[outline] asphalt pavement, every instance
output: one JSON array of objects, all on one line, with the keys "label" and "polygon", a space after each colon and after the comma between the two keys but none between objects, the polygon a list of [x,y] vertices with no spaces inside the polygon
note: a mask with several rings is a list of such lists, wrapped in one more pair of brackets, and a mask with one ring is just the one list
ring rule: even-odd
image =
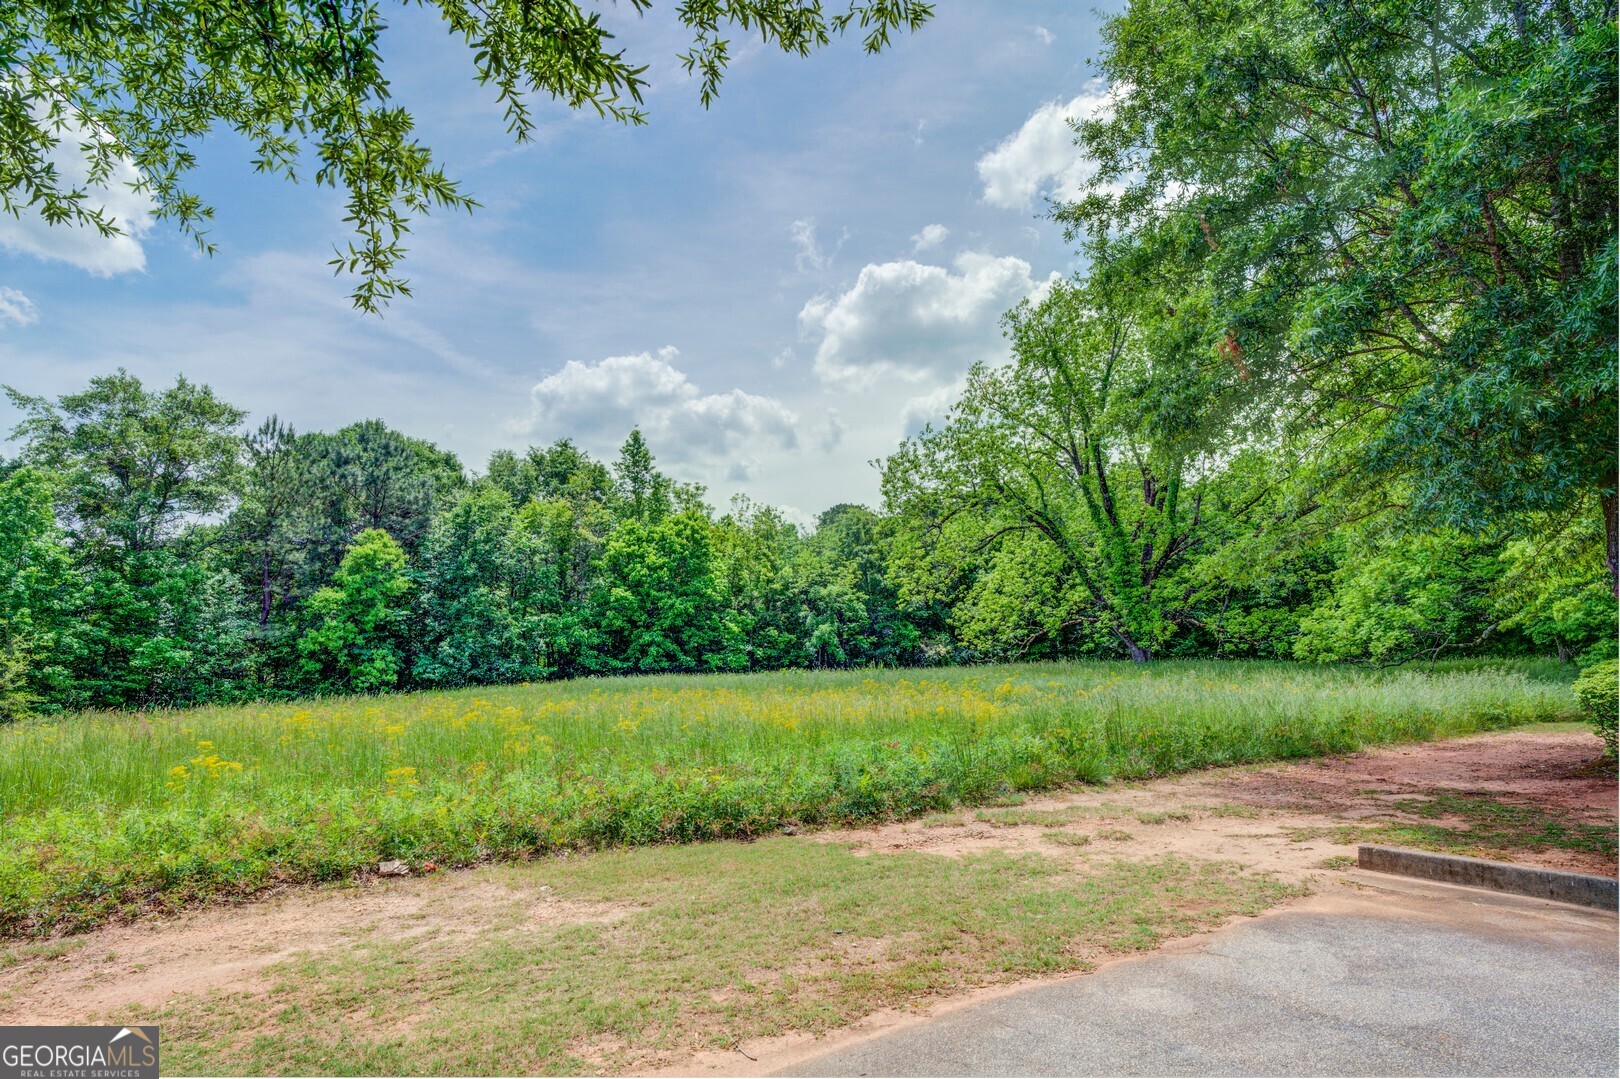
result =
[{"label": "asphalt pavement", "polygon": [[973,1004],[797,1063],[781,1074],[812,1076],[1373,1075],[1502,1075],[1615,1076],[1620,1073],[1620,985],[1615,914],[1364,873],[1297,907],[1233,925],[1195,944],[1115,964],[1091,974]]}]

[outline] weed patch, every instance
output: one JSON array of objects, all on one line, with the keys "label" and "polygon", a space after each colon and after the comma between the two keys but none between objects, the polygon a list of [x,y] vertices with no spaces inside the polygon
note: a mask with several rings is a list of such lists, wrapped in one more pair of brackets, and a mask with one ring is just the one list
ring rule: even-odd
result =
[{"label": "weed patch", "polygon": [[1138,823],[1146,825],[1154,825],[1163,824],[1171,821],[1180,822],[1186,822],[1192,820],[1192,813],[1185,811],[1174,810],[1170,811],[1138,811],[1133,814],[1134,818]]},{"label": "weed patch", "polygon": [[1217,805],[1199,807],[1199,811],[1216,818],[1234,818],[1253,819],[1258,818],[1259,812],[1257,808],[1245,805],[1232,803],[1223,803]]},{"label": "weed patch", "polygon": [[1071,822],[1081,815],[1076,809],[1051,810],[1050,811],[1015,808],[1006,809],[981,810],[974,814],[974,820],[999,826],[1038,826],[1048,828],[1056,828]]}]

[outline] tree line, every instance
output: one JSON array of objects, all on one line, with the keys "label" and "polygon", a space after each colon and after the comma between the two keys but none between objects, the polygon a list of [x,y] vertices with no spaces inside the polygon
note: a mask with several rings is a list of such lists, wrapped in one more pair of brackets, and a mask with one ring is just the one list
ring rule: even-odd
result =
[{"label": "tree line", "polygon": [[807,533],[772,508],[739,498],[717,516],[699,487],[666,477],[639,431],[631,431],[616,461],[605,465],[565,439],[523,452],[497,451],[482,475],[469,476],[454,455],[368,419],[332,432],[299,433],[273,416],[244,434],[244,412],[184,378],[156,392],[122,369],[54,402],[11,392],[26,417],[16,431],[23,451],[0,467],[0,562],[7,571],[0,602],[0,697],[6,710],[149,706],[306,694],[470,685],[595,674],[912,663],[924,658],[928,613],[901,604],[883,565],[882,519],[864,506],[832,506]]},{"label": "tree line", "polygon": [[[591,675],[953,663],[1006,658],[1256,656],[1396,662],[1424,655],[1604,649],[1615,606],[1581,517],[1550,538],[1434,532],[1398,537],[1274,529],[1298,516],[1280,459],[1247,451],[1206,467],[1179,458],[1163,475],[1142,466],[1157,450],[1139,434],[1137,412],[1097,397],[1133,393],[1127,364],[1085,385],[1105,386],[1070,409],[1039,398],[1068,383],[1022,357],[1049,327],[1030,309],[1013,318],[1019,362],[977,375],[951,425],[910,442],[884,464],[885,506],[834,505],[807,530],[742,495],[717,514],[701,487],[666,476],[641,433],[632,429],[614,462],[602,463],[564,437],[549,446],[494,452],[481,474],[469,474],[454,455],[371,419],[331,432],[299,433],[274,417],[246,430],[244,412],[184,378],[156,391],[122,370],[53,401],[10,392],[25,417],[14,433],[22,450],[0,468],[0,708],[6,714],[472,685]],[[1102,471],[1036,451],[1030,442],[1081,436],[1053,427],[1043,405],[1070,417],[1106,464]],[[984,402],[1013,400],[1032,411],[998,419]]]}]

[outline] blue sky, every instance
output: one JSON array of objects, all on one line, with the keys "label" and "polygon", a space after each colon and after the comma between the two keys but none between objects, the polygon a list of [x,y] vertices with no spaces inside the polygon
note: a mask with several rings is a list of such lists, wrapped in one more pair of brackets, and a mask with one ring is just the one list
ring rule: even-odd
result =
[{"label": "blue sky", "polygon": [[[193,185],[218,208],[212,259],[118,188],[106,200],[131,233],[116,240],[0,217],[0,380],[30,394],[61,395],[120,365],[157,386],[184,372],[260,418],[272,411],[302,429],[331,429],[370,416],[454,451],[478,470],[491,450],[570,437],[607,459],[638,422],[667,472],[708,486],[717,506],[740,490],[805,519],[836,501],[878,502],[875,460],[947,405],[970,363],[1003,357],[999,314],[1076,266],[1071,248],[1044,215],[1044,199],[1085,177],[1064,118],[1100,107],[1103,92],[1085,61],[1097,53],[1096,13],[1073,4],[943,1],[935,21],[878,57],[865,57],[851,39],[804,60],[740,41],[718,104],[705,112],[674,58],[685,44],[668,11],[610,16],[632,58],[651,64],[650,125],[633,129],[537,102],[538,140],[515,147],[491,95],[472,83],[467,55],[425,11],[399,10],[383,45],[397,98],[415,113],[422,137],[483,209],[417,220],[405,269],[416,292],[377,318],[356,313],[325,263],[345,234],[336,193],[251,174],[242,145],[227,136],[206,140]],[[4,433],[18,417],[0,403]]]}]

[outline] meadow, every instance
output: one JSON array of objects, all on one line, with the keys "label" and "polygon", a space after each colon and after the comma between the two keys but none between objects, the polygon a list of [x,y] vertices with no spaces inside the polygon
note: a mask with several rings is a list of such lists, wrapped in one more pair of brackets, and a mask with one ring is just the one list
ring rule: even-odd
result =
[{"label": "meadow", "polygon": [[279,884],[343,879],[375,871],[379,860],[402,859],[420,872],[559,851],[761,836],[781,829],[912,816],[1022,791],[1167,774],[1206,766],[1305,757],[1390,742],[1434,738],[1575,716],[1568,680],[1551,664],[1503,661],[1443,665],[1435,671],[1381,671],[1246,662],[1062,663],[914,671],[805,672],[605,679],[163,712],[87,714],[21,722],[0,729],[0,936],[53,933],[220,897],[244,897]]}]

